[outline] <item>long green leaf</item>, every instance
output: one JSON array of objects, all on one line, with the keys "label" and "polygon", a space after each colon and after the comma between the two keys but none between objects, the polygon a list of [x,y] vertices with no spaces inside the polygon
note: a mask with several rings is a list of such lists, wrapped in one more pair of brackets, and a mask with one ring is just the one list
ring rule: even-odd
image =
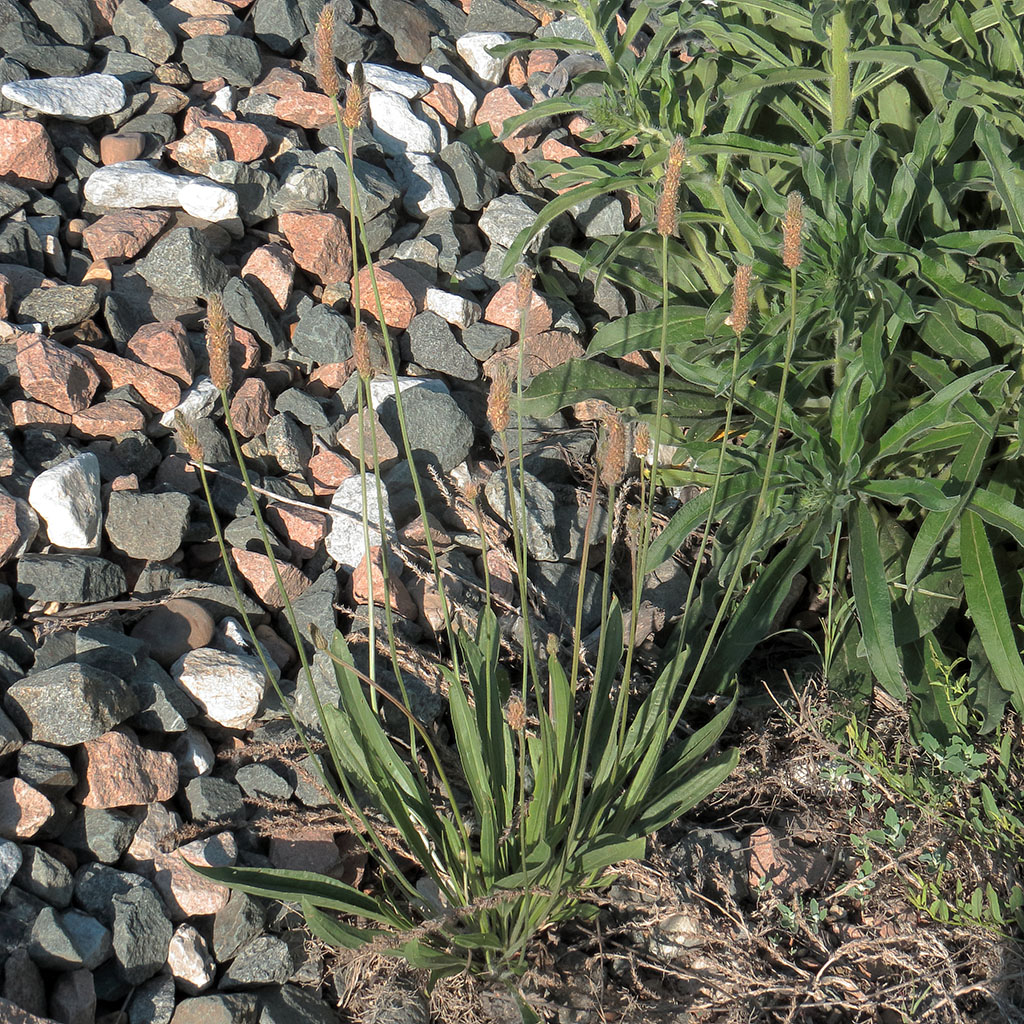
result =
[{"label": "long green leaf", "polygon": [[995,560],[981,516],[968,508],[961,520],[960,540],[961,558],[965,590],[969,612],[999,684],[1010,693],[1014,706],[1020,714],[1024,709],[1024,666],[1006,605]]},{"label": "long green leaf", "polygon": [[970,510],[978,514],[988,524],[1007,533],[1015,539],[1020,545],[1024,546],[1024,509],[986,487],[979,487],[973,492],[968,506]]}]

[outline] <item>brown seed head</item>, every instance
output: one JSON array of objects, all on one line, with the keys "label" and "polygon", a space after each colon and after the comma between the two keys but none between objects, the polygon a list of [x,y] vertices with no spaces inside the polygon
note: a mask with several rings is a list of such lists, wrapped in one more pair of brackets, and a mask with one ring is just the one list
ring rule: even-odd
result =
[{"label": "brown seed head", "polygon": [[606,434],[600,460],[600,474],[602,483],[608,488],[618,485],[625,475],[626,461],[626,430],[621,416],[615,413],[605,419]]},{"label": "brown seed head", "polygon": [[365,323],[360,322],[353,335],[353,357],[357,371],[364,380],[369,379],[372,375],[372,363],[370,351],[369,336]]},{"label": "brown seed head", "polygon": [[332,4],[328,3],[322,7],[317,23],[315,34],[315,57],[317,82],[322,92],[327,96],[333,98],[339,94],[341,85],[336,66],[333,50],[335,26],[335,11]]},{"label": "brown seed head", "polygon": [[511,374],[507,364],[501,363],[497,367],[488,396],[487,413],[493,428],[499,433],[505,432],[509,424],[509,406],[511,395]]},{"label": "brown seed head", "polygon": [[642,460],[646,458],[650,451],[651,438],[649,426],[646,422],[641,421],[635,425],[633,441],[635,455]]},{"label": "brown seed head", "polygon": [[557,656],[559,649],[559,641],[557,635],[553,633],[548,633],[546,640],[546,652],[551,659]]},{"label": "brown seed head", "polygon": [[184,448],[192,460],[197,463],[202,463],[204,459],[204,452],[192,425],[181,413],[176,411],[174,415],[175,425]]},{"label": "brown seed head", "polygon": [[625,528],[626,540],[629,547],[634,551],[638,549],[640,541],[641,526],[643,521],[640,509],[636,506],[632,506],[627,510],[624,522]]},{"label": "brown seed head", "polygon": [[357,62],[354,67],[351,80],[346,89],[345,103],[342,120],[345,127],[352,131],[358,128],[364,119],[367,102],[367,94],[362,64]]},{"label": "brown seed head", "polygon": [[802,243],[802,237],[804,221],[803,196],[797,191],[791,191],[788,196],[786,213],[783,222],[783,228],[782,259],[785,266],[791,269],[799,267],[803,260]]},{"label": "brown seed head", "polygon": [[217,294],[211,294],[207,299],[207,326],[206,335],[210,377],[216,388],[222,392],[227,392],[231,386],[231,373],[229,359],[230,326],[221,296]]},{"label": "brown seed head", "polygon": [[750,265],[739,265],[736,270],[733,283],[732,305],[729,320],[730,326],[738,339],[749,323],[750,301],[750,287],[752,271]]},{"label": "brown seed head", "polygon": [[309,627],[310,631],[310,635],[315,648],[322,651],[326,651],[330,648],[326,637],[320,629],[315,623],[310,623]]},{"label": "brown seed head", "polygon": [[472,504],[475,504],[479,496],[480,490],[480,485],[477,480],[473,479],[468,481],[463,489],[463,494],[466,500]]},{"label": "brown seed head", "polygon": [[661,192],[657,208],[657,232],[663,236],[668,236],[674,233],[677,223],[677,210],[683,164],[686,158],[685,141],[682,136],[676,136],[669,150]]},{"label": "brown seed head", "polygon": [[508,703],[506,713],[507,721],[511,730],[515,732],[522,732],[525,727],[525,708],[522,701],[517,698],[511,698]]},{"label": "brown seed head", "polygon": [[531,304],[534,275],[533,269],[524,265],[519,268],[516,285],[515,300],[516,308],[521,314],[524,312],[528,313]]}]

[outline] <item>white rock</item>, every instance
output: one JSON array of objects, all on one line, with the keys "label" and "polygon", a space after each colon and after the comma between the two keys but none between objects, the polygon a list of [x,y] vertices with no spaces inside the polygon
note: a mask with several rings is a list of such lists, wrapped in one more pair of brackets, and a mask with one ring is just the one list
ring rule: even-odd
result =
[{"label": "white rock", "polygon": [[209,952],[206,941],[193,925],[184,922],[176,928],[168,948],[167,963],[178,989],[189,995],[197,995],[212,984],[216,970],[215,964]]},{"label": "white rock", "polygon": [[425,65],[421,69],[428,78],[436,82],[451,85],[460,108],[461,115],[459,127],[469,127],[473,125],[475,114],[479,104],[480,98],[474,90],[466,83],[448,72]]},{"label": "white rock", "polygon": [[178,764],[180,778],[185,780],[208,774],[212,771],[215,764],[215,755],[210,741],[202,731],[193,726],[187,726],[185,730],[177,735],[169,746],[169,750],[174,756]]},{"label": "white rock", "polygon": [[197,218],[212,222],[216,222],[230,219],[238,216],[238,196],[232,189],[201,179],[192,179],[182,186],[178,193],[178,202],[185,212]]},{"label": "white rock", "polygon": [[[249,656],[259,660],[259,654],[254,650],[252,640],[242,623],[231,616],[226,616],[219,624],[213,642],[217,648],[228,653],[239,654]],[[265,657],[274,677],[279,681],[281,677],[280,668],[272,658],[264,645],[259,642],[259,647]]]},{"label": "white rock", "polygon": [[414,112],[406,98],[396,93],[384,91],[372,92],[368,99],[372,134],[387,155],[396,156],[409,152],[424,153],[437,153],[448,143],[447,132],[434,122],[421,118]]},{"label": "white rock", "polygon": [[459,193],[457,187],[451,180],[433,161],[430,157],[420,153],[411,152],[390,158],[388,167],[396,183],[402,191],[403,206],[408,215],[426,217],[436,212],[455,211],[459,205]]},{"label": "white rock", "polygon": [[225,85],[216,91],[208,102],[216,109],[224,113],[234,110],[235,100],[235,93],[234,88],[230,85]]},{"label": "white rock", "polygon": [[49,540],[56,547],[71,550],[92,550],[99,546],[102,524],[102,506],[100,492],[100,464],[94,453],[86,452],[45,471],[35,478],[29,489],[28,502],[46,523]]},{"label": "white rock", "polygon": [[511,41],[512,37],[506,33],[496,32],[475,32],[465,34],[456,41],[456,50],[471,70],[482,80],[495,84],[499,82],[509,59],[508,57],[500,58],[489,53],[491,48]]},{"label": "white rock", "polygon": [[[362,68],[366,82],[375,88],[396,93],[410,100],[424,96],[430,89],[430,83],[417,75],[373,63],[363,63]],[[346,67],[351,78],[355,67],[355,63],[349,63]]]},{"label": "white rock", "polygon": [[[333,496],[330,508],[332,514],[332,528],[326,539],[326,550],[338,565],[351,571],[361,562],[366,553],[364,545],[362,487],[360,477],[356,475],[343,481]],[[369,529],[369,542],[371,547],[381,545],[381,522],[391,544],[397,541],[397,532],[388,504],[387,490],[382,488],[384,507],[382,516],[378,505],[376,488],[371,480],[367,484],[366,516]]]},{"label": "white rock", "polygon": [[172,677],[195,700],[210,719],[228,728],[239,729],[246,727],[254,718],[265,693],[266,679],[259,659],[244,655],[232,654],[210,648],[198,648],[187,653],[172,666]]},{"label": "white rock", "polygon": [[459,295],[432,287],[427,289],[425,299],[425,309],[438,315],[451,324],[464,328],[478,321],[482,314],[480,305]]},{"label": "white rock", "polygon": [[[443,381],[433,378],[399,377],[399,392],[403,393],[416,387],[420,387],[442,394],[450,394],[449,390]],[[395,391],[392,379],[387,375],[370,380],[370,387],[371,400],[374,410],[378,409],[383,402],[394,395]]]},{"label": "white rock", "polygon": [[181,177],[157,169],[144,160],[122,162],[99,168],[86,179],[84,190],[86,199],[96,206],[108,208],[145,208],[168,207],[176,208],[180,205],[179,196],[183,182]]},{"label": "white rock", "polygon": [[95,73],[77,77],[58,77],[10,82],[0,87],[0,94],[7,99],[43,113],[69,120],[86,121],[118,112],[124,107],[127,99],[124,86],[120,80],[111,75]]},{"label": "white rock", "polygon": [[179,411],[186,420],[199,419],[211,412],[219,401],[219,392],[210,379],[206,376],[197,378],[176,407],[163,414],[160,419],[161,425],[169,429],[175,429],[175,413]]}]

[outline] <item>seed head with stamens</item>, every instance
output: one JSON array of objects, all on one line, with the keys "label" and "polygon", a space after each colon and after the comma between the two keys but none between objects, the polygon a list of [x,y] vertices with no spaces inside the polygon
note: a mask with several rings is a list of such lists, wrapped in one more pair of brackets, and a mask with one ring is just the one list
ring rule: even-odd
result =
[{"label": "seed head with stamens", "polygon": [[600,475],[602,483],[609,489],[619,484],[624,479],[626,464],[626,430],[621,416],[617,413],[612,413],[605,421],[606,433],[600,459]]},{"label": "seed head with stamens", "polygon": [[506,363],[500,363],[496,369],[488,396],[487,411],[488,417],[496,432],[501,433],[507,429],[509,424],[509,406],[511,395],[511,373]]},{"label": "seed head with stamens", "polygon": [[635,455],[642,460],[645,460],[650,451],[651,438],[649,425],[646,422],[642,421],[635,425],[634,429],[633,444]]},{"label": "seed head with stamens", "polygon": [[175,425],[184,448],[192,460],[197,463],[202,463],[204,459],[204,451],[196,435],[192,424],[184,417],[180,411],[175,411],[174,416]]},{"label": "seed head with stamens", "polygon": [[531,304],[534,275],[533,270],[527,266],[523,265],[519,269],[516,285],[515,300],[516,309],[521,313],[525,311],[528,313]]},{"label": "seed head with stamens", "polygon": [[657,232],[664,237],[674,234],[677,222],[677,209],[680,190],[682,169],[686,156],[685,139],[681,136],[676,136],[671,145],[667,159],[661,193],[657,207]]},{"label": "seed head with stamens", "polygon": [[750,287],[752,271],[749,265],[744,264],[737,267],[733,281],[732,305],[729,319],[729,323],[736,337],[739,338],[749,323],[750,302]]},{"label": "seed head with stamens", "polygon": [[803,258],[802,243],[802,237],[804,222],[803,197],[798,191],[791,191],[788,196],[786,213],[783,222],[782,261],[786,267],[792,269],[800,266]]},{"label": "seed head with stamens", "polygon": [[506,711],[506,718],[510,729],[515,732],[520,732],[524,730],[526,718],[525,713],[525,707],[523,703],[520,699],[514,697],[509,700]]},{"label": "seed head with stamens", "polygon": [[353,335],[353,357],[357,371],[363,380],[368,380],[372,375],[372,362],[370,352],[369,335],[365,323],[360,322]]},{"label": "seed head with stamens", "polygon": [[353,68],[352,77],[346,89],[345,103],[342,119],[344,126],[351,131],[356,130],[363,121],[367,104],[367,94],[362,64],[357,62]]},{"label": "seed head with stamens", "polygon": [[206,336],[210,378],[216,388],[223,393],[229,391],[231,386],[231,372],[229,360],[230,326],[221,296],[215,293],[207,297],[207,323]]},{"label": "seed head with stamens", "polygon": [[322,8],[317,22],[315,34],[315,57],[317,82],[323,94],[331,98],[336,97],[340,93],[341,85],[336,66],[333,50],[335,26],[335,11],[332,3],[327,3]]}]

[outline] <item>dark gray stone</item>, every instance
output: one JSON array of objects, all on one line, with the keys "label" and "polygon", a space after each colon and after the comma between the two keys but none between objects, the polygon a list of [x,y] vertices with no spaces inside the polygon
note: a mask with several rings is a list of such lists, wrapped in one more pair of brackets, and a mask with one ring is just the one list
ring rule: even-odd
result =
[{"label": "dark gray stone", "polygon": [[427,311],[414,316],[403,338],[402,357],[424,368],[444,373],[450,377],[463,380],[476,380],[480,374],[477,361],[457,340],[451,327],[443,318],[432,312]]},{"label": "dark gray stone", "polygon": [[127,39],[131,52],[144,57],[157,65],[165,64],[176,51],[176,43],[174,39],[157,18],[149,6],[140,0],[120,0],[111,21],[113,32]]},{"label": "dark gray stone", "polygon": [[113,900],[115,896],[128,894],[139,888],[145,889],[160,903],[160,898],[152,883],[138,874],[118,870],[104,864],[93,863],[80,866],[74,876],[74,902],[88,914],[95,917],[106,926],[111,927],[114,921]]},{"label": "dark gray stone", "polygon": [[338,1024],[339,1019],[335,1012],[312,991],[308,989],[286,984],[278,988],[271,988],[260,993],[263,1009],[258,1024]]},{"label": "dark gray stone", "polygon": [[[538,561],[529,566],[528,574],[543,596],[543,606],[550,622],[564,632],[571,633],[574,628],[575,614],[580,567],[566,562]],[[601,579],[599,575],[588,570],[585,575],[581,630],[586,634],[601,624]]]},{"label": "dark gray stone", "polygon": [[286,801],[294,794],[294,785],[280,773],[266,765],[255,763],[239,768],[234,779],[250,798],[264,800]]},{"label": "dark gray stone", "polygon": [[139,704],[139,710],[128,722],[137,729],[165,733],[177,733],[185,730],[189,720],[199,714],[199,709],[189,696],[153,658],[145,658],[127,680]]},{"label": "dark gray stone", "polygon": [[74,820],[61,837],[62,843],[79,856],[91,858],[106,864],[112,864],[119,860],[129,846],[139,825],[138,820],[125,812],[115,809],[80,808]]},{"label": "dark gray stone", "polygon": [[148,654],[148,647],[145,642],[128,636],[121,632],[101,626],[92,625],[81,628],[75,635],[75,651],[77,663],[102,669],[126,680],[137,670],[142,661]]},{"label": "dark gray stone", "polygon": [[29,200],[29,194],[21,188],[6,182],[0,182],[0,216],[5,218],[11,213],[25,205]]},{"label": "dark gray stone", "polygon": [[20,867],[23,859],[21,847],[15,842],[5,839],[0,839],[0,899],[4,895],[10,886],[16,873]]},{"label": "dark gray stone", "polygon": [[498,196],[500,189],[500,176],[482,160],[480,156],[466,144],[460,141],[454,141],[442,149],[439,155],[440,161],[450,173],[459,190],[464,208],[471,211],[479,211]]},{"label": "dark gray stone", "polygon": [[115,963],[124,981],[131,985],[139,984],[156,974],[165,963],[173,928],[159,899],[149,890],[142,886],[127,893],[115,895],[111,902],[113,918],[112,937]]},{"label": "dark gray stone", "polygon": [[[193,299],[223,290],[228,281],[228,273],[205,234],[193,227],[178,227],[159,239],[151,248],[149,254],[138,265],[139,271],[148,284],[156,291],[174,297]],[[212,39],[221,37],[202,36],[198,39]]]},{"label": "dark gray stone", "polygon": [[342,362],[352,357],[352,328],[344,317],[326,304],[317,304],[299,318],[291,343],[295,351],[319,365]]},{"label": "dark gray stone", "polygon": [[44,907],[32,927],[29,943],[29,952],[34,962],[44,969],[59,971],[70,971],[82,968],[93,970],[109,957],[112,949],[110,932],[96,918],[73,909],[61,913],[51,907]]},{"label": "dark gray stone", "polygon": [[691,826],[669,854],[669,861],[684,874],[686,883],[715,898],[720,898],[724,891],[734,900],[749,897],[747,852],[741,840],[729,832]]},{"label": "dark gray stone", "polygon": [[259,935],[238,951],[233,961],[222,977],[219,984],[224,991],[243,990],[269,985],[282,984],[290,978],[300,964],[301,941],[287,941],[283,938],[270,935]]},{"label": "dark gray stone", "polygon": [[77,776],[67,755],[61,750],[41,744],[29,742],[23,745],[18,752],[17,761],[17,776],[51,799],[65,795],[77,782]]},{"label": "dark gray stone", "polygon": [[14,882],[23,890],[38,897],[57,909],[64,909],[70,905],[73,888],[73,882],[71,873],[65,864],[39,847],[27,843],[23,850],[23,858],[22,863],[14,878]]},{"label": "dark gray stone", "polygon": [[301,10],[295,0],[258,0],[253,9],[253,30],[257,38],[265,45],[277,53],[289,54],[306,33],[306,29]]},{"label": "dark gray stone", "polygon": [[[364,216],[369,222],[394,205],[401,195],[399,188],[385,169],[356,157],[353,162],[357,195]],[[337,198],[339,206],[347,212],[350,208],[350,188],[346,163],[339,153],[332,150],[315,154],[316,164],[324,170]]]},{"label": "dark gray stone", "polygon": [[287,413],[282,412],[275,415],[270,421],[265,434],[267,446],[283,472],[302,472],[307,468],[312,455],[312,446],[307,430],[299,424]]},{"label": "dark gray stone", "polygon": [[99,290],[94,284],[77,286],[67,285],[34,289],[25,296],[18,305],[18,317],[21,322],[41,322],[51,330],[80,323],[96,313],[100,309]]},{"label": "dark gray stone", "polygon": [[142,494],[129,491],[114,491],[110,494],[105,526],[106,534],[112,545],[130,557],[150,561],[167,561],[179,550],[188,525],[191,505],[188,495],[177,493]]},{"label": "dark gray stone", "polygon": [[174,1024],[256,1024],[259,1015],[260,1003],[257,994],[245,992],[237,992],[186,998],[179,1003],[174,1014]]},{"label": "dark gray stone", "polygon": [[137,987],[127,1007],[128,1024],[170,1024],[175,1009],[176,989],[173,977],[166,973],[160,973]]},{"label": "dark gray stone", "polygon": [[126,87],[136,86],[145,82],[154,75],[155,69],[153,62],[142,56],[131,52],[108,52],[95,70],[116,77],[124,83]]},{"label": "dark gray stone", "polygon": [[59,746],[72,746],[98,737],[124,721],[138,710],[138,704],[134,694],[126,683],[111,674],[90,666],[63,664],[44,671],[31,673],[9,689],[4,697],[4,707],[17,726],[34,740]]},{"label": "dark gray stone", "polygon": [[88,47],[94,39],[95,31],[89,6],[86,0],[30,0],[30,7],[42,25],[49,29],[65,44],[77,47]]},{"label": "dark gray stone", "polygon": [[239,278],[231,277],[223,291],[224,308],[233,323],[250,331],[270,347],[272,359],[284,358],[289,342],[279,318],[262,299]]},{"label": "dark gray stone", "polygon": [[462,343],[469,352],[478,360],[483,362],[496,352],[501,351],[509,347],[512,343],[513,333],[509,328],[480,321],[462,329]]},{"label": "dark gray stone", "polygon": [[266,911],[264,905],[256,899],[242,892],[233,891],[226,905],[215,913],[212,936],[212,950],[218,962],[222,964],[232,960],[238,951],[261,932],[266,922]]},{"label": "dark gray stone", "polygon": [[202,35],[185,41],[182,46],[182,58],[194,80],[200,82],[223,76],[228,83],[237,86],[253,86],[260,75],[261,63],[258,48],[254,41],[236,36],[220,36]]},{"label": "dark gray stone", "polygon": [[299,423],[322,435],[330,429],[331,423],[322,401],[315,398],[296,388],[289,388],[276,397],[275,404],[277,413],[287,413]]},{"label": "dark gray stone", "polygon": [[[405,421],[414,457],[421,456],[439,463],[443,471],[448,472],[466,459],[473,442],[473,429],[469,419],[450,396],[422,387],[407,389],[402,395]],[[401,451],[403,446],[394,397],[389,397],[380,404],[377,411],[381,424]]]},{"label": "dark gray stone", "polygon": [[123,570],[115,564],[97,556],[33,553],[24,555],[19,559],[17,569],[18,577],[16,590],[23,599],[37,601],[71,603],[91,603],[111,599],[125,592],[126,586]]},{"label": "dark gray stone", "polygon": [[621,200],[615,196],[595,196],[579,204],[570,211],[577,225],[589,239],[612,235],[621,235],[625,229],[625,217]]},{"label": "dark gray stone", "polygon": [[465,32],[502,32],[506,33],[532,35],[539,25],[538,21],[520,6],[507,0],[473,0],[468,15]]},{"label": "dark gray stone", "polygon": [[[525,534],[527,551],[532,558],[544,562],[556,562],[559,558],[554,537],[556,526],[556,503],[552,490],[527,471],[524,475],[524,487],[526,507],[525,520]],[[490,508],[509,526],[513,526],[512,510],[509,500],[505,473],[493,473],[488,479],[484,490]],[[519,470],[513,468],[513,485],[516,489],[516,517],[521,519],[524,514],[518,503],[519,493]]]},{"label": "dark gray stone", "polygon": [[47,1009],[47,987],[39,970],[26,949],[18,948],[13,950],[4,965],[2,996],[7,1000],[24,1011],[44,1016]]},{"label": "dark gray stone", "polygon": [[316,211],[325,209],[329,201],[329,187],[327,175],[317,167],[297,167],[286,175],[273,198],[273,207],[278,214],[293,211]]},{"label": "dark gray stone", "polygon": [[190,820],[197,823],[217,822],[218,824],[241,823],[245,821],[246,815],[241,788],[234,783],[222,778],[210,776],[200,776],[189,781],[183,790],[184,798],[189,810]]},{"label": "dark gray stone", "polygon": [[239,197],[239,216],[245,226],[251,226],[274,216],[273,198],[278,186],[277,179],[267,171],[255,166],[231,160],[224,160],[211,165],[207,176],[220,183],[230,185]]}]

